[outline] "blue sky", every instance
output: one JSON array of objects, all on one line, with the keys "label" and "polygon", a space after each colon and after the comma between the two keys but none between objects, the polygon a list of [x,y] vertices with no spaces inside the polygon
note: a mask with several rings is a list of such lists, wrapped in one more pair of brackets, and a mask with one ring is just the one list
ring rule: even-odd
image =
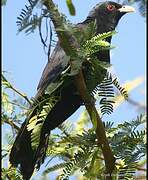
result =
[{"label": "blue sky", "polygon": [[[27,36],[23,32],[17,35],[17,28],[16,24],[17,16],[20,14],[21,10],[25,5],[27,1],[25,0],[18,1],[16,0],[8,0],[7,5],[2,8],[2,62],[3,70],[10,72],[8,79],[21,91],[25,93],[30,97],[34,96],[36,92],[36,88],[38,84],[41,74],[47,61],[47,57],[44,51],[37,31],[34,33]],[[121,83],[125,83],[126,81],[130,81],[140,76],[145,76],[146,70],[146,25],[145,20],[139,13],[136,6],[134,6],[136,9],[136,13],[130,13],[124,16],[120,21],[116,30],[118,33],[113,37],[112,44],[116,46],[116,48],[112,50],[111,61],[113,65],[114,71],[119,78]],[[65,0],[54,0],[59,5],[59,9],[65,14],[71,22],[76,23],[83,21],[85,19],[92,7],[100,1],[94,0],[80,0],[82,1],[72,0],[76,8],[76,16],[70,16],[68,10],[66,6]],[[134,118],[138,113],[135,108],[128,104],[129,103],[125,103],[108,118],[113,121],[118,122]],[[145,83],[143,83],[130,94],[132,98],[140,102],[144,101],[145,97],[143,93],[144,93],[145,89]],[[78,112],[73,115],[70,119],[78,119],[81,108]]]}]

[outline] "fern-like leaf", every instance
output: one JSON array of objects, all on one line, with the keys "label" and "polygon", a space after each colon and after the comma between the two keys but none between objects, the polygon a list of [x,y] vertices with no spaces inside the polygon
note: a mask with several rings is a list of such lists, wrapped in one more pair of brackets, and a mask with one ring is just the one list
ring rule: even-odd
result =
[{"label": "fern-like leaf", "polygon": [[79,167],[81,167],[81,171],[83,171],[84,167],[85,169],[86,159],[90,156],[91,152],[87,149],[89,148],[81,148],[81,150],[80,150],[76,153],[75,153],[73,158],[68,162],[63,170],[63,172],[60,176],[60,180],[68,180],[69,178],[69,177],[74,169],[74,168]]},{"label": "fern-like leaf", "polygon": [[32,148],[35,149],[36,149],[39,144],[40,134],[41,129],[45,119],[46,119],[46,117],[56,102],[56,101],[55,97],[51,98],[51,97],[47,99],[46,100],[42,106],[43,100],[41,104],[41,101],[39,105],[36,105],[35,109],[38,108],[38,111],[36,115],[30,118],[29,122],[27,126],[28,131],[31,131],[31,138]]},{"label": "fern-like leaf", "polygon": [[45,175],[51,172],[56,171],[60,169],[66,168],[64,167],[68,164],[64,162],[62,163],[60,163],[47,168],[43,173],[43,175]]},{"label": "fern-like leaf", "polygon": [[85,52],[87,56],[89,56],[96,53],[97,52],[101,50],[109,49],[114,48],[110,46],[110,43],[105,40],[107,38],[113,35],[114,33],[115,35],[115,31],[111,31],[109,32],[100,34],[91,38],[91,39],[86,41],[83,46]]},{"label": "fern-like leaf", "polygon": [[[46,16],[45,15],[44,12],[40,17],[39,15],[39,18],[37,14],[33,14],[33,11],[35,7],[36,7],[40,0],[28,0],[29,4],[30,5],[25,5],[25,9],[22,9],[21,13],[20,14],[17,18],[17,21],[16,21],[18,28],[18,32],[20,32],[24,30],[25,30],[25,33],[35,32],[33,31],[35,30],[37,26],[38,27],[41,22],[42,18]],[[47,13],[48,12],[44,11],[45,12]]]},{"label": "fern-like leaf", "polygon": [[127,101],[128,97],[128,94],[126,90],[124,89],[126,88],[121,87],[121,86],[118,80],[117,79],[116,77],[113,81],[114,86],[118,89],[121,94],[122,96],[123,94],[123,96]]},{"label": "fern-like leaf", "polygon": [[95,88],[94,92],[97,93],[98,96],[101,97],[102,97],[100,101],[100,107],[102,115],[107,114],[111,114],[113,111],[113,105],[114,101],[108,98],[113,98],[114,96],[114,91],[112,83],[112,78],[110,74],[108,73],[107,72],[106,76],[102,82]]}]

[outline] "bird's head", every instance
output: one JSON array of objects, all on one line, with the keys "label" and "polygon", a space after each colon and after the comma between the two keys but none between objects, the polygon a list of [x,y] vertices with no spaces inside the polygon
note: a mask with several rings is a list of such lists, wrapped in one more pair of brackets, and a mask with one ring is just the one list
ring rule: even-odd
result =
[{"label": "bird's head", "polygon": [[102,2],[96,5],[89,14],[86,20],[86,22],[90,20],[96,20],[97,24],[97,34],[106,32],[114,30],[118,23],[121,17],[125,14],[130,12],[134,12],[136,10],[133,7],[119,4],[111,1],[104,1],[106,2]]},{"label": "bird's head", "polygon": [[[133,7],[119,4],[111,1],[106,1],[98,4],[91,10],[87,18],[83,23],[88,23],[96,20],[97,29],[96,30],[96,34],[100,34],[111,31],[115,30],[116,27],[121,17],[125,14],[130,12],[134,12],[135,10]],[[110,51],[108,50],[102,50],[104,51],[99,51],[99,53],[97,55],[98,59],[102,61],[109,62],[110,62],[110,54],[109,56]],[[110,44],[112,37],[110,37],[106,38],[106,42],[107,40]]]}]

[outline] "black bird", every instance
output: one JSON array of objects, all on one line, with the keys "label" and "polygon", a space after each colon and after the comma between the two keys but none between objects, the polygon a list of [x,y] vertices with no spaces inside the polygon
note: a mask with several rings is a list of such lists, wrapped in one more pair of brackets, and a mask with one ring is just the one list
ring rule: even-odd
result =
[{"label": "black bird", "polygon": [[[83,103],[83,102],[73,82],[72,81],[69,85],[58,89],[52,94],[59,95],[60,92],[60,99],[54,106],[47,116],[42,127],[40,138],[40,142],[37,150],[33,150],[31,146],[31,131],[28,131],[26,126],[28,119],[23,123],[14,143],[10,153],[10,162],[12,166],[19,167],[24,180],[29,180],[33,172],[36,165],[37,165],[38,169],[44,161],[46,150],[48,143],[48,138],[50,134],[50,131],[56,128],[76,111]],[[85,21],[76,25],[78,27],[82,28],[82,29],[87,27],[89,23],[96,21],[96,35],[114,30],[118,23],[121,17],[125,14],[129,12],[133,12],[134,8],[133,7],[121,5],[114,2],[109,1],[105,1],[96,5],[92,10],[87,17]],[[34,97],[40,102],[41,97],[45,95],[44,93],[46,89],[49,84],[56,81],[60,76],[66,65],[63,66],[63,61],[65,54],[64,50],[60,46],[60,42],[58,42],[42,74],[37,90],[37,95]],[[104,61],[110,63],[110,54],[109,50],[98,51],[97,56],[99,60]],[[110,44],[111,40],[111,37],[106,39]],[[87,71],[84,71],[84,77],[88,76],[87,75]],[[87,68],[84,63],[84,69]],[[34,115],[33,114],[29,119]]]}]

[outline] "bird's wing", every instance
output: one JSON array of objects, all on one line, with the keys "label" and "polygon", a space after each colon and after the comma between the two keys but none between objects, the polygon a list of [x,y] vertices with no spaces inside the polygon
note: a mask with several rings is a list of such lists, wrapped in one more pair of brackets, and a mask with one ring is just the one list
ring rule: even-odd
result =
[{"label": "bird's wing", "polygon": [[55,81],[60,75],[65,68],[67,67],[68,63],[68,59],[69,59],[66,55],[64,51],[60,46],[58,42],[54,50],[53,51],[51,56],[45,67],[40,80],[38,85],[37,90],[38,90],[37,93],[36,97],[39,97],[44,91],[50,83]]},{"label": "bird's wing", "polygon": [[[51,56],[45,67],[38,85],[37,90],[38,90],[36,95],[35,98],[37,98],[42,95],[49,84],[53,82],[59,77],[63,70],[67,67],[70,57],[66,56],[65,52],[64,51],[60,46],[60,43],[58,42],[54,50],[53,51]],[[87,25],[92,22],[94,22],[94,19],[90,17],[87,18],[89,19],[81,23],[74,25],[75,28],[77,28],[77,31],[80,31],[82,35],[87,29]],[[74,34],[77,35],[78,33]]]}]

